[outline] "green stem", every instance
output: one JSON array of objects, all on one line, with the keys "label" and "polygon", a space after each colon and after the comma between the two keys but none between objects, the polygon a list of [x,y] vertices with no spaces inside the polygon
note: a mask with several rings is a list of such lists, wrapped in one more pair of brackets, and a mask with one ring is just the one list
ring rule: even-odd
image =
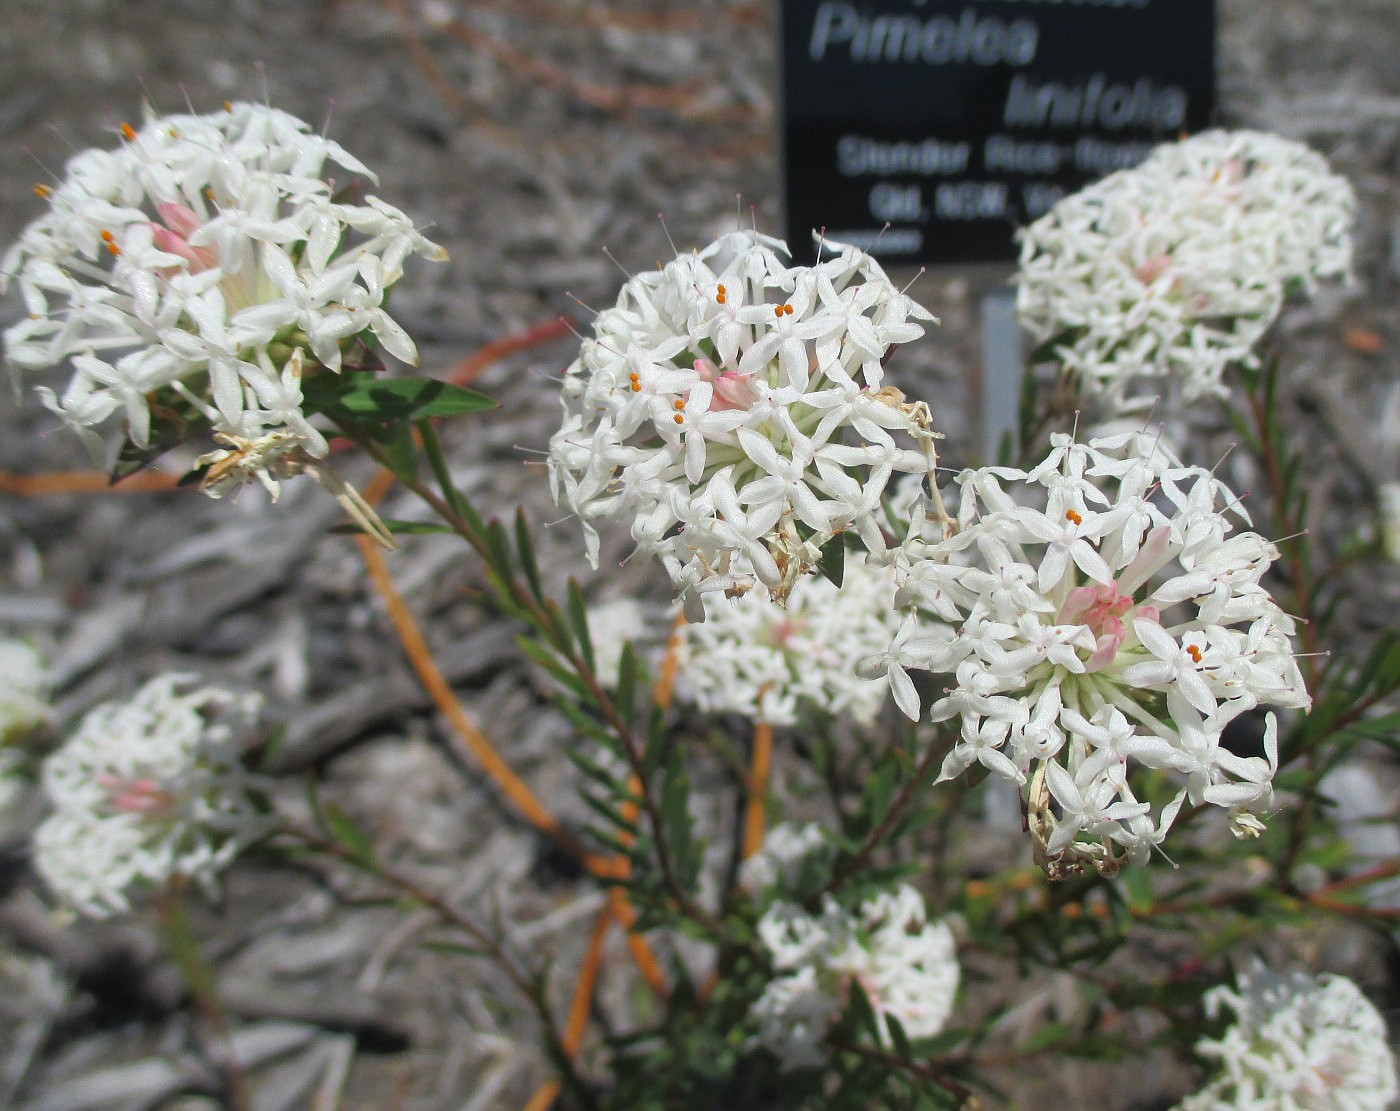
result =
[{"label": "green stem", "polygon": [[468,936],[492,958],[535,1011],[543,1029],[546,1042],[562,1073],[564,1082],[586,1108],[596,1108],[597,1104],[592,1092],[573,1066],[572,1055],[565,1050],[541,984],[524,969],[499,941],[467,914],[436,893],[378,860],[368,861],[340,843],[296,824],[283,822],[282,832],[309,847],[366,871],[413,902],[433,912],[442,920]]},{"label": "green stem", "polygon": [[929,785],[930,777],[935,766],[952,746],[952,737],[945,744],[933,743],[904,784],[880,821],[870,832],[856,853],[837,869],[823,889],[807,901],[807,908],[814,911],[823,895],[836,891],[863,868],[917,795],[920,787]]},{"label": "green stem", "polygon": [[542,604],[521,580],[513,568],[503,561],[477,525],[479,518],[461,495],[451,496],[462,511],[417,478],[396,468],[381,447],[359,427],[341,421],[342,430],[378,462],[395,473],[404,486],[422,500],[485,561],[490,572],[488,579],[510,609],[526,617],[547,639],[583,683],[590,699],[621,743],[631,770],[640,785],[640,802],[650,826],[663,885],[678,909],[711,933],[721,937],[725,932],[724,924],[693,900],[679,881],[644,762],[642,745],[594,673],[569,639],[560,633],[554,607]]},{"label": "green stem", "polygon": [[937,1068],[924,1062],[911,1060],[843,1038],[831,1038],[831,1046],[836,1050],[853,1054],[877,1064],[902,1071],[929,1081],[939,1086],[959,1100],[961,1106],[967,1106],[972,1093],[970,1089]]},{"label": "green stem", "polygon": [[225,1094],[233,1111],[250,1111],[252,1105],[246,1079],[234,1050],[229,1024],[218,998],[213,971],[200,952],[183,900],[183,883],[177,879],[156,901],[157,911],[172,956],[188,986],[197,1009],[208,1025],[219,1045],[219,1063],[224,1079]]}]

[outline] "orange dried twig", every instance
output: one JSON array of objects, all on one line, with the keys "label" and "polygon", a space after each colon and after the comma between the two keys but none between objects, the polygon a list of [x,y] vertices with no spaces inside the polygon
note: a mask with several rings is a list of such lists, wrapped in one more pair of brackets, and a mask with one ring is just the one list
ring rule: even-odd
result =
[{"label": "orange dried twig", "polygon": [[[614,886],[609,891],[609,899],[616,918],[626,931],[627,944],[640,973],[657,996],[665,998],[669,990],[661,967],[643,936],[631,930],[637,916],[621,886]],[[653,704],[663,709],[669,707],[674,686],[681,629],[685,623],[683,615],[678,615],[673,625],[662,664],[652,691]],[[626,857],[620,854],[612,857],[610,875],[619,879],[625,879],[631,870]],[[639,809],[638,803],[628,802],[623,805],[622,816],[629,822],[636,819]],[[636,775],[629,778],[628,791],[634,795],[642,789]]]},{"label": "orange dried twig", "polygon": [[440,712],[445,716],[474,759],[533,826],[562,843],[592,869],[603,861],[575,844],[556,818],[509,766],[476,726],[456,698],[437,665],[416,622],[404,604],[393,583],[382,553],[369,537],[360,535],[356,539],[373,585],[383,600],[410,664]]},{"label": "orange dried twig", "polygon": [[477,379],[486,368],[499,360],[517,352],[561,337],[571,331],[573,322],[564,315],[532,326],[518,333],[490,342],[456,366],[445,378],[456,385],[466,385]]},{"label": "orange dried twig", "polygon": [[179,476],[153,470],[145,470],[134,473],[114,484],[109,475],[98,471],[53,472],[35,475],[23,475],[10,472],[0,472],[0,492],[26,497],[56,495],[74,493],[130,493],[172,490],[177,488]]},{"label": "orange dried twig", "polygon": [[[551,836],[592,874],[601,879],[627,875],[626,859],[589,853],[566,830],[511,769],[471,721],[442,676],[414,620],[394,587],[381,551],[366,537],[357,537],[373,583],[383,599],[411,663],[428,693],[487,773],[535,827]],[[609,907],[627,932],[627,945],[641,975],[654,993],[663,998],[668,990],[660,965],[645,938],[630,929],[637,917],[621,887],[609,890]],[[383,468],[369,482],[364,496],[373,506],[391,489],[396,477]]]},{"label": "orange dried twig", "polygon": [[765,802],[770,773],[774,730],[770,723],[758,722],[754,726],[752,760],[747,786],[748,794],[746,802],[741,850],[744,859],[751,857],[760,849],[764,838]]},{"label": "orange dried twig", "polygon": [[[581,966],[561,1043],[563,1051],[571,1058],[578,1055],[602,962],[604,941],[616,914],[612,902],[604,906],[597,916]],[[526,1106],[525,1111],[544,1111],[553,1105],[563,1087],[558,1079],[550,1079],[538,1089]]]},{"label": "orange dried twig", "polygon": [[686,623],[684,613],[678,613],[672,624],[661,666],[652,693],[653,704],[662,709],[668,709],[671,704],[679,661],[679,653],[682,631]]},{"label": "orange dried twig", "polygon": [[574,1057],[580,1050],[595,987],[602,963],[604,941],[614,918],[612,904],[606,904],[597,916],[581,967],[562,1040],[564,1051]]}]

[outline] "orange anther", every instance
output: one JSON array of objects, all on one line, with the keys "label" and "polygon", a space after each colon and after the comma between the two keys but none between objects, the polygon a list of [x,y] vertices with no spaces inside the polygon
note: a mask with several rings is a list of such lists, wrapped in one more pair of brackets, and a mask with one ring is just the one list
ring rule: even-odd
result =
[{"label": "orange anther", "polygon": [[233,110],[233,106],[231,102],[225,99],[222,103],[223,110],[231,114]]},{"label": "orange anther", "polygon": [[34,185],[32,188],[33,193],[38,197],[42,199],[46,199],[52,194],[53,190],[47,185],[40,183]]},{"label": "orange anther", "polygon": [[1201,650],[1196,645],[1192,644],[1186,646],[1186,651],[1194,663],[1200,664],[1202,657]]},{"label": "orange anther", "polygon": [[682,399],[676,399],[673,403],[673,407],[677,410],[684,410],[686,402]]},{"label": "orange anther", "polygon": [[788,315],[789,316],[793,314],[794,310],[791,304],[784,304],[782,307],[784,315]]},{"label": "orange anther", "polygon": [[119,256],[121,253],[121,248],[114,242],[105,242],[106,249],[114,256]]},{"label": "orange anther", "polygon": [[1073,509],[1066,510],[1066,519],[1072,522],[1076,525],[1082,524],[1083,520],[1082,515]]},{"label": "orange anther", "polygon": [[716,298],[718,304],[726,304],[727,294],[726,287],[722,284],[717,285]]},{"label": "orange anther", "polygon": [[684,416],[680,413],[676,413],[673,417],[674,422],[679,425],[684,423]]},{"label": "orange anther", "polygon": [[639,381],[634,378],[631,383],[630,388],[633,392],[641,392],[642,387]]},{"label": "orange anther", "polygon": [[136,132],[129,123],[123,122],[120,126],[120,132],[124,139],[128,141],[134,140],[136,136]]},{"label": "orange anther", "polygon": [[100,237],[104,242],[110,244],[115,240],[112,231],[103,229],[100,233]]}]

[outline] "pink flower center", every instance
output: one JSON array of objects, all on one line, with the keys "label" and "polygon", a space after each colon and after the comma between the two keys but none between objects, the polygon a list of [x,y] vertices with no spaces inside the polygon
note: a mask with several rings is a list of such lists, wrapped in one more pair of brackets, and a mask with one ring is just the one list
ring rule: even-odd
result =
[{"label": "pink flower center", "polygon": [[700,358],[695,361],[694,368],[701,380],[710,383],[713,389],[713,397],[710,407],[711,411],[750,409],[757,395],[748,377],[740,375],[736,370],[727,369],[722,372],[708,359]]},{"label": "pink flower center", "polygon": [[804,617],[785,617],[768,627],[768,637],[772,646],[781,650],[787,650],[793,637],[801,634],[806,631],[809,623]]},{"label": "pink flower center", "polygon": [[197,214],[186,206],[172,203],[163,203],[155,206],[164,225],[152,223],[153,243],[160,251],[186,259],[189,263],[189,273],[199,273],[219,265],[217,251],[211,247],[194,247],[188,241],[190,236],[203,226]]},{"label": "pink flower center", "polygon": [[1144,605],[1135,609],[1131,593],[1121,593],[1117,581],[1110,584],[1093,584],[1071,590],[1057,618],[1057,624],[1076,624],[1088,627],[1095,636],[1096,649],[1086,662],[1086,671],[1097,671],[1112,662],[1127,636],[1124,619],[1131,612],[1133,617],[1157,622],[1159,615],[1157,607]]},{"label": "pink flower center", "polygon": [[97,777],[98,784],[108,792],[108,803],[117,811],[138,814],[150,814],[166,808],[174,801],[172,795],[161,787],[158,781],[150,778],[126,779],[105,772]]},{"label": "pink flower center", "polygon": [[1134,272],[1136,277],[1145,285],[1150,285],[1158,279],[1171,265],[1171,256],[1167,253],[1161,253],[1145,260],[1136,267]]}]

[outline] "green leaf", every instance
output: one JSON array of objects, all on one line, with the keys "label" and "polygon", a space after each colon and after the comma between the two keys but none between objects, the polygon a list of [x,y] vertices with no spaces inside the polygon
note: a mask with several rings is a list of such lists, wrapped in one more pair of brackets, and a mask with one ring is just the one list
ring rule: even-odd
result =
[{"label": "green leaf", "polygon": [[592,714],[576,703],[568,700],[560,700],[557,704],[561,712],[581,735],[597,741],[614,751],[618,748],[618,742],[609,730]]},{"label": "green leaf", "polygon": [[446,940],[427,940],[419,943],[422,949],[450,954],[474,957],[490,956],[490,951],[480,944],[470,944]]},{"label": "green leaf", "polygon": [[872,829],[888,810],[895,792],[898,775],[898,764],[896,759],[887,754],[873,770],[866,783],[860,812]]},{"label": "green leaf", "polygon": [[1146,868],[1129,868],[1122,875],[1122,885],[1126,893],[1129,907],[1135,911],[1144,911],[1153,905],[1155,898],[1149,873]]},{"label": "green leaf", "polygon": [[583,698],[587,697],[587,689],[576,673],[559,659],[553,649],[538,643],[524,636],[519,636],[517,642],[525,653],[537,664],[568,690]]},{"label": "green leaf", "polygon": [[492,559],[492,569],[502,576],[510,576],[512,572],[512,563],[509,543],[505,529],[498,520],[493,518],[485,527],[485,540]]},{"label": "green leaf", "polygon": [[624,641],[619,666],[619,677],[614,704],[624,720],[630,724],[633,719],[635,708],[636,691],[640,674],[640,664],[631,641]]},{"label": "green leaf", "polygon": [[896,1016],[891,1012],[887,1012],[884,1017],[886,1026],[895,1052],[898,1056],[907,1060],[912,1060],[914,1056],[907,1034]]},{"label": "green leaf", "polygon": [[596,672],[596,664],[586,612],[586,608],[582,594],[576,579],[570,577],[567,588],[567,603],[570,620],[576,637],[581,655],[590,670]]},{"label": "green leaf", "polygon": [[320,816],[327,832],[349,855],[354,862],[364,868],[372,870],[376,867],[376,858],[372,841],[356,822],[340,808],[331,802],[323,802],[320,808]]},{"label": "green leaf", "polygon": [[1365,719],[1347,726],[1346,732],[1359,735],[1370,739],[1394,745],[1400,732],[1400,712],[1394,712],[1373,718]]},{"label": "green leaf", "polygon": [[678,882],[684,887],[690,888],[698,877],[700,854],[693,836],[693,824],[688,808],[690,784],[680,749],[674,748],[667,763],[661,787],[660,815],[663,834],[672,855]]},{"label": "green leaf", "polygon": [[845,555],[844,537],[837,533],[820,548],[819,570],[824,577],[838,588],[842,585],[844,575]]},{"label": "green leaf", "polygon": [[665,741],[667,736],[665,711],[660,705],[654,705],[650,714],[646,739],[643,749],[641,762],[643,774],[649,779],[654,775],[666,750]]},{"label": "green leaf", "polygon": [[271,773],[284,744],[288,728],[282,724],[269,730],[251,754],[251,763],[255,770],[265,773]]},{"label": "green leaf", "polygon": [[418,458],[410,427],[407,423],[393,423],[386,428],[387,435],[378,437],[382,442],[385,462],[399,479],[409,485],[416,483],[418,478]]},{"label": "green leaf", "polygon": [[216,982],[212,968],[200,952],[198,942],[184,902],[179,893],[171,892],[163,904],[166,941],[173,960],[196,997],[207,1002],[217,1001]]},{"label": "green leaf", "polygon": [[631,836],[637,833],[636,823],[626,818],[620,809],[608,802],[586,791],[582,791],[578,794],[584,804],[600,816],[612,827],[618,829]]},{"label": "green leaf", "polygon": [[[433,534],[451,534],[454,530],[447,526],[436,522],[412,521],[380,518],[381,522],[391,534],[400,535]],[[365,532],[362,527],[354,523],[346,522],[329,527],[328,532],[336,534],[359,534]]]},{"label": "green leaf", "polygon": [[1048,1021],[1033,1031],[1027,1039],[1016,1048],[1023,1055],[1035,1053],[1072,1041],[1076,1035],[1066,1023],[1054,1021]]},{"label": "green leaf", "polygon": [[432,417],[448,417],[495,409],[499,403],[479,392],[436,379],[422,378],[376,378],[358,376],[350,381],[349,388],[335,396],[329,407],[359,418],[369,418],[381,421],[414,421]]},{"label": "green leaf", "polygon": [[424,453],[444,499],[455,512],[462,514],[466,505],[466,499],[456,487],[451,477],[449,466],[432,420],[420,420],[415,423]]},{"label": "green leaf", "polygon": [[538,602],[544,604],[544,592],[534,548],[533,541],[523,507],[517,507],[515,519],[515,538],[521,566],[533,595]]},{"label": "green leaf", "polygon": [[859,979],[853,978],[849,986],[848,1008],[847,1012],[857,1029],[863,1030],[878,1043],[881,1039],[879,1020]]}]

